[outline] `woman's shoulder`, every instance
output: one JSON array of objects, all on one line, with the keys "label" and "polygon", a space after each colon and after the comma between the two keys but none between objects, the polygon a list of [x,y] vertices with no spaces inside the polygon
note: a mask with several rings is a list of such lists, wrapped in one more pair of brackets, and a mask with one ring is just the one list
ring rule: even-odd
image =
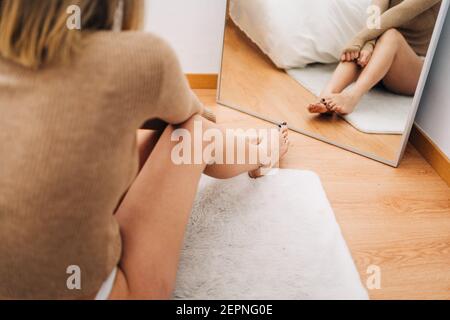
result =
[{"label": "woman's shoulder", "polygon": [[126,56],[133,55],[145,55],[164,54],[168,52],[172,52],[172,49],[168,43],[157,35],[148,32],[132,31],[127,31],[125,32],[97,32],[87,35],[85,39],[87,46],[93,48],[97,53],[101,52],[104,54],[122,54]]},{"label": "woman's shoulder", "polygon": [[80,56],[81,65],[89,75],[94,70],[103,77],[103,86],[108,86],[109,91],[120,92],[120,96],[134,102],[128,104],[135,110],[148,110],[148,104],[159,99],[161,87],[168,81],[176,81],[171,78],[178,77],[183,78],[176,55],[168,43],[160,37],[151,33],[139,32],[97,32],[90,34],[86,34],[83,52]]},{"label": "woman's shoulder", "polygon": [[96,32],[86,37],[86,58],[90,60],[95,60],[96,65],[101,64],[111,71],[117,70],[117,76],[124,76],[129,73],[136,79],[141,80],[160,76],[161,70],[167,68],[167,65],[174,65],[178,64],[176,55],[171,47],[165,40],[154,34],[145,32],[128,31],[126,32]]}]

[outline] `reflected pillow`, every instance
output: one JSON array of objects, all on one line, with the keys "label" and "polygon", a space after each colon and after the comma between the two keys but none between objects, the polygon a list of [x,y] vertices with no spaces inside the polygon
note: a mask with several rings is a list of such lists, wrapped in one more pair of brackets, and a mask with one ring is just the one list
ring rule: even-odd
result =
[{"label": "reflected pillow", "polygon": [[372,0],[230,0],[230,16],[237,26],[270,57],[277,67],[285,69],[304,67],[308,64],[315,63],[333,63],[338,61],[343,48],[364,26],[368,17],[366,11]]}]

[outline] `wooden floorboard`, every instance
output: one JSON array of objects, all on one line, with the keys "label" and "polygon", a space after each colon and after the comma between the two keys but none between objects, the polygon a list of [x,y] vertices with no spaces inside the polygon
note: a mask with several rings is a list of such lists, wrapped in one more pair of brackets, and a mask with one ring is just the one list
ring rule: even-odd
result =
[{"label": "wooden floorboard", "polygon": [[[291,133],[292,146],[289,153],[282,163],[281,167],[314,171],[319,175],[356,264],[363,282],[367,280],[367,268],[371,265],[379,265],[382,273],[382,289],[369,291],[371,299],[450,299],[450,189],[420,154],[410,144],[400,167],[396,169],[296,133]],[[219,123],[232,127],[246,128],[266,126],[270,124],[216,104],[216,90],[195,90],[202,101],[217,113]]]}]

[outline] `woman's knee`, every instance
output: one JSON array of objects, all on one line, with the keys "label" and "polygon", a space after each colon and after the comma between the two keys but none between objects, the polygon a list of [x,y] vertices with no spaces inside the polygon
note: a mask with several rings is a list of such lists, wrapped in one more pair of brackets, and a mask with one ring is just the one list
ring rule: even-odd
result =
[{"label": "woman's knee", "polygon": [[387,44],[390,46],[395,46],[397,47],[401,42],[403,37],[401,33],[396,29],[394,28],[390,28],[392,29],[389,29],[382,35],[378,41],[379,44]]},{"label": "woman's knee", "polygon": [[173,127],[176,129],[184,129],[189,131],[193,134],[196,129],[199,130],[200,128],[203,130],[211,129],[215,128],[219,128],[215,123],[211,122],[200,115],[196,114],[183,123]]}]

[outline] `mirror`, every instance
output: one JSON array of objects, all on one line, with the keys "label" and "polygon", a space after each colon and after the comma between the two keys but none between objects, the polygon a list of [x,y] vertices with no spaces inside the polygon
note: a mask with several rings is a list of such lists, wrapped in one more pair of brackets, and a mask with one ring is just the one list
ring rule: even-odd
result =
[{"label": "mirror", "polygon": [[319,1],[301,0],[229,0],[225,29],[223,57],[218,94],[218,103],[273,123],[288,122],[290,129],[395,167],[398,165],[405,149],[449,4],[449,0],[323,0]]}]

